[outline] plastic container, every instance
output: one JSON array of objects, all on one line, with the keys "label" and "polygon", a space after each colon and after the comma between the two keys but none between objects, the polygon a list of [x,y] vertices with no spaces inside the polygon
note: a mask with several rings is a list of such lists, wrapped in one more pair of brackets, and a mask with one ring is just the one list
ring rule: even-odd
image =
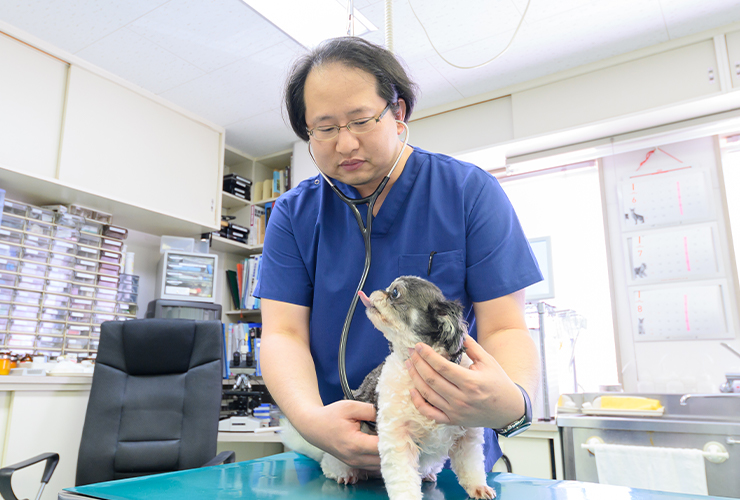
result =
[{"label": "plastic container", "polygon": [[138,311],[138,307],[136,304],[132,304],[123,302],[119,302],[116,306],[116,313],[132,315],[136,316]]},{"label": "plastic container", "polygon": [[54,280],[47,280],[44,289],[45,292],[53,294],[67,294],[71,293],[72,284],[66,281]]},{"label": "plastic container", "polygon": [[19,276],[16,274],[4,271],[0,271],[0,285],[10,287],[16,286]]},{"label": "plastic container", "polygon": [[126,240],[128,233],[128,229],[117,226],[109,225],[104,225],[102,235],[105,236],[121,240]]},{"label": "plastic container", "polygon": [[18,278],[17,287],[29,290],[39,291],[43,291],[46,283],[46,279],[39,277],[24,276],[22,275]]},{"label": "plastic container", "polygon": [[102,234],[104,226],[102,223],[97,222],[93,220],[85,220],[85,221],[80,228],[81,237],[86,234],[98,236]]},{"label": "plastic container", "polygon": [[51,266],[69,268],[74,268],[75,259],[74,255],[58,253],[50,253],[49,264]]},{"label": "plastic container", "polygon": [[37,221],[29,221],[26,226],[26,232],[30,234],[51,237],[54,231],[52,225],[45,223]]},{"label": "plastic container", "polygon": [[47,265],[21,261],[19,268],[19,273],[25,275],[39,277],[45,277],[47,270]]},{"label": "plastic container", "polygon": [[115,264],[100,263],[98,267],[98,273],[107,275],[115,277],[118,277],[121,270],[120,266]]},{"label": "plastic container", "polygon": [[121,302],[136,303],[138,298],[138,294],[134,293],[124,292],[118,292],[115,297],[115,300]]},{"label": "plastic container", "polygon": [[29,207],[27,214],[27,217],[34,220],[47,223],[54,223],[54,212],[50,210],[37,207]]},{"label": "plastic container", "polygon": [[108,314],[94,313],[92,318],[92,322],[95,324],[102,324],[103,322],[110,321],[115,321],[115,318],[116,319],[114,315]]},{"label": "plastic container", "polygon": [[0,257],[0,271],[18,272],[19,265],[19,261],[15,259],[9,259],[4,257]]},{"label": "plastic container", "polygon": [[98,286],[103,287],[112,288],[117,290],[119,285],[119,281],[118,277],[111,276],[105,275],[98,275],[97,282]]},{"label": "plastic container", "polygon": [[84,223],[84,218],[79,216],[67,213],[55,212],[55,225],[62,226],[79,230]]},{"label": "plastic container", "polygon": [[97,260],[100,254],[100,250],[95,248],[84,246],[81,244],[77,246],[76,255],[83,258]]},{"label": "plastic container", "polygon": [[26,247],[42,250],[49,250],[52,240],[50,237],[46,237],[26,234],[24,239],[23,244]]},{"label": "plastic container", "polygon": [[70,299],[69,307],[72,309],[89,311],[93,309],[93,305],[94,301],[90,299],[74,297]]},{"label": "plastic container", "polygon": [[7,331],[8,325],[10,320],[8,319],[0,319],[0,331]]},{"label": "plastic container", "polygon": [[67,319],[69,322],[82,323],[89,323],[92,318],[92,312],[73,311],[69,311],[68,314]]},{"label": "plastic container", "polygon": [[17,304],[25,304],[29,305],[36,306],[40,305],[42,297],[42,292],[36,292],[20,290],[15,290],[13,294],[12,301]]},{"label": "plastic container", "polygon": [[113,313],[117,312],[117,308],[116,310],[117,303],[108,301],[96,300],[93,305],[93,311],[105,313]]},{"label": "plastic container", "polygon": [[139,286],[140,285],[136,285],[127,283],[119,283],[118,290],[121,292],[125,292],[129,293],[138,294]]},{"label": "plastic container", "polygon": [[10,302],[12,300],[13,294],[16,291],[12,288],[8,288],[0,287],[0,301]]},{"label": "plastic container", "polygon": [[79,241],[80,233],[78,229],[68,227],[60,226],[56,226],[54,229],[54,238],[62,240],[75,243]]},{"label": "plastic container", "polygon": [[79,270],[90,273],[96,273],[98,266],[98,262],[93,260],[89,260],[84,258],[77,257],[75,258],[74,269]]},{"label": "plastic container", "polygon": [[58,267],[50,267],[46,277],[53,280],[58,280],[71,281],[74,274],[74,270],[70,269]]},{"label": "plastic container", "polygon": [[63,345],[64,339],[61,337],[57,337],[45,335],[38,337],[38,342],[37,347],[41,348],[52,349],[61,349]]},{"label": "plastic container", "polygon": [[72,324],[70,323],[65,326],[65,335],[70,336],[68,335],[77,336],[83,336],[88,337],[91,331],[91,325]]},{"label": "plastic container", "polygon": [[37,320],[39,315],[40,307],[36,306],[25,305],[19,304],[14,304],[10,309],[10,315],[14,318],[23,318],[28,319]]},{"label": "plastic container", "polygon": [[3,227],[4,228],[0,228],[0,242],[13,244],[20,245],[22,241],[23,237],[23,233]]},{"label": "plastic container", "polygon": [[[99,325],[93,325],[91,330],[90,332],[90,336],[93,337],[100,337],[100,331],[101,329]],[[97,344],[96,347],[97,349]]]},{"label": "plastic container", "polygon": [[0,222],[0,226],[18,231],[23,231],[25,227],[26,220],[22,218],[15,217],[9,214],[4,214]]},{"label": "plastic container", "polygon": [[82,297],[94,297],[96,294],[96,288],[92,286],[89,286],[77,284],[71,284],[71,287],[69,293],[71,295]]},{"label": "plastic container", "polygon": [[94,284],[96,280],[96,276],[92,273],[79,271],[75,271],[72,279],[73,283],[82,284]]},{"label": "plastic container", "polygon": [[66,321],[68,317],[68,311],[65,309],[60,309],[50,308],[44,307],[41,312],[41,319],[45,321]]},{"label": "plastic container", "polygon": [[14,257],[16,258],[20,256],[21,251],[21,247],[7,244],[0,242],[0,256]]},{"label": "plastic container", "polygon": [[122,254],[115,252],[101,250],[100,254],[99,259],[104,262],[116,264],[120,264],[122,259]]},{"label": "plastic container", "polygon": [[138,275],[126,274],[121,274],[120,277],[120,284],[123,285],[125,284],[136,285],[138,286],[140,278]]},{"label": "plastic container", "polygon": [[101,249],[106,250],[119,252],[123,253],[123,245],[124,247],[123,241],[117,239],[106,237],[101,237]]},{"label": "plastic container", "polygon": [[103,287],[99,287],[101,288],[97,288],[95,296],[98,299],[110,301],[116,301],[118,291],[116,290]]},{"label": "plastic container", "polygon": [[3,209],[4,214],[8,214],[26,217],[28,210],[28,205],[21,203],[5,199]]},{"label": "plastic container", "polygon": [[24,248],[21,255],[22,259],[34,262],[43,263],[47,263],[50,255],[49,251],[33,249],[34,248]]},{"label": "plastic container", "polygon": [[64,333],[65,327],[65,323],[61,322],[56,322],[40,321],[38,329],[38,333],[42,334],[61,335]]},{"label": "plastic container", "polygon": [[160,240],[160,253],[164,253],[166,251],[176,251],[189,253],[193,252],[195,241],[193,238],[170,236],[162,236]]},{"label": "plastic container", "polygon": [[79,243],[99,249],[101,244],[102,238],[96,233],[91,233],[80,230],[80,236]]},{"label": "plastic container", "polygon": [[67,349],[75,349],[84,350],[88,349],[89,339],[84,337],[82,338],[66,338],[66,342],[65,344]]},{"label": "plastic container", "polygon": [[62,295],[57,295],[46,293],[43,297],[42,301],[42,305],[49,307],[60,308],[67,308],[70,302],[70,297]]},{"label": "plastic container", "polygon": [[6,317],[10,315],[10,310],[12,306],[10,303],[8,303],[0,302],[0,316],[4,316]]},{"label": "plastic container", "polygon": [[8,331],[15,333],[35,333],[38,326],[38,321],[31,320],[17,319],[12,319],[8,325]]}]

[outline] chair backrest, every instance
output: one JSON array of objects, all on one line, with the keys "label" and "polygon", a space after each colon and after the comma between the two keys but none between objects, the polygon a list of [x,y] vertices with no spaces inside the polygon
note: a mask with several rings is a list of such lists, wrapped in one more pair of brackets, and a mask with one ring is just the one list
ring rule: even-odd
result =
[{"label": "chair backrest", "polygon": [[180,319],[144,319],[140,320],[104,322],[101,327],[101,335],[79,452],[76,479],[77,486],[97,482],[186,469],[203,465],[216,455],[218,427],[222,388],[222,329],[220,321],[196,321]]}]

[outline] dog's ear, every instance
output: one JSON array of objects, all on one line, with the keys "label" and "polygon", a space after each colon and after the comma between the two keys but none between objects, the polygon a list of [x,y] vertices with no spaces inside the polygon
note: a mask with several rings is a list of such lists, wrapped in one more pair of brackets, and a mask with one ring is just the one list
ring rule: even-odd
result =
[{"label": "dog's ear", "polygon": [[462,317],[463,307],[458,301],[442,301],[429,304],[429,309],[430,315],[435,323],[439,336],[439,342],[445,345],[446,349],[450,352],[456,351],[463,342],[466,331],[466,324]]}]

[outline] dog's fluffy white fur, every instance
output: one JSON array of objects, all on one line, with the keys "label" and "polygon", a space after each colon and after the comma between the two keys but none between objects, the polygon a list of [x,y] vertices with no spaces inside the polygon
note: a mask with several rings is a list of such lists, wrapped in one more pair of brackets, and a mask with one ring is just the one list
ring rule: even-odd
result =
[{"label": "dog's fluffy white fur", "polygon": [[[421,481],[434,481],[448,457],[461,485],[472,499],[491,499],[495,497],[494,490],[486,484],[483,450],[483,429],[440,424],[422,415],[413,404],[410,394],[413,384],[405,365],[409,349],[421,342],[429,344],[435,351],[467,368],[473,363],[464,353],[462,345],[467,329],[462,317],[462,308],[459,303],[447,300],[435,285],[418,277],[402,276],[394,281],[386,290],[375,291],[368,298],[360,292],[368,317],[390,342],[392,351],[383,364],[371,373],[354,394],[357,399],[377,403],[377,429],[381,462],[381,473],[391,500],[422,499]],[[284,422],[283,441],[286,446],[319,462],[325,475],[341,484],[352,484],[367,477],[364,471],[354,469],[305,441],[289,423]]]}]

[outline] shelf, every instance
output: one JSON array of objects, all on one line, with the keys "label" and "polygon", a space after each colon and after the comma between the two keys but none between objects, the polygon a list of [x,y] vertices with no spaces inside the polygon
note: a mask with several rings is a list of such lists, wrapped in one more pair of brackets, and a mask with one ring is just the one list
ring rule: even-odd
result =
[{"label": "shelf", "polygon": [[234,195],[226,192],[222,192],[222,208],[228,209],[237,208],[243,208],[251,205],[251,202]]},{"label": "shelf", "polygon": [[250,255],[260,253],[262,252],[262,245],[252,246],[247,245],[216,235],[212,235],[211,244],[211,249],[218,251],[242,255]]},{"label": "shelf", "polygon": [[227,311],[223,314],[230,316],[257,316],[261,315],[261,309],[243,309],[241,310],[235,310]]},{"label": "shelf", "polygon": [[255,205],[264,207],[267,203],[274,202],[279,198],[277,197],[272,197],[274,198],[270,198],[253,202],[251,203]]}]

